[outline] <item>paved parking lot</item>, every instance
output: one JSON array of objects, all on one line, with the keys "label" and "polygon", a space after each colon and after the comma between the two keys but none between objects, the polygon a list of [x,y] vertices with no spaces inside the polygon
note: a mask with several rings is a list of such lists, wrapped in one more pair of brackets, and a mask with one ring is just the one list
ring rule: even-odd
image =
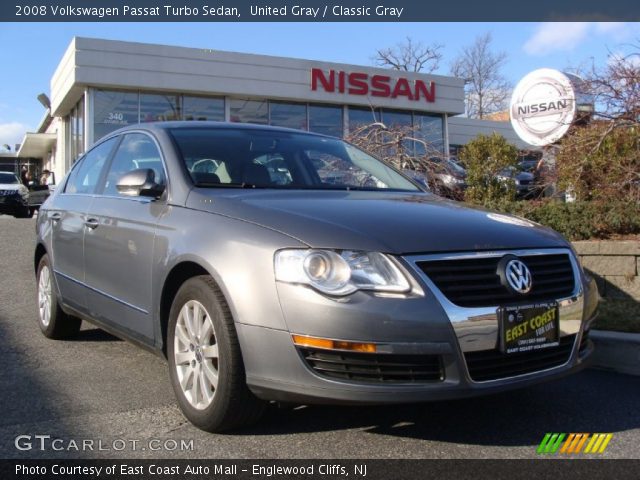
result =
[{"label": "paved parking lot", "polygon": [[[590,370],[560,381],[485,398],[386,408],[302,407],[292,411],[272,410],[259,426],[229,435],[210,435],[188,425],[174,404],[165,361],[86,324],[78,340],[57,342],[43,338],[36,323],[35,285],[32,259],[35,221],[0,216],[0,353],[2,372],[0,379],[0,458],[75,457],[300,458],[535,458],[535,448],[546,432],[612,432],[614,436],[605,454],[607,458],[640,457],[640,378]],[[64,440],[55,444],[72,450],[57,452],[47,447],[43,452],[35,435],[47,435]],[[85,440],[93,441],[94,450],[76,451],[71,443]],[[17,435],[31,435],[31,440],[22,439],[23,452],[14,446]],[[181,440],[192,442],[192,450],[174,451]],[[150,451],[164,445],[166,450]]]}]

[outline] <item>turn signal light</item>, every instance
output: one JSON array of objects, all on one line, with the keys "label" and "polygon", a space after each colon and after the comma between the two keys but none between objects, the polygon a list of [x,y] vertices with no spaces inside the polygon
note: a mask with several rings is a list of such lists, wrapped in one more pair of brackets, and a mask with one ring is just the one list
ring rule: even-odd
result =
[{"label": "turn signal light", "polygon": [[338,350],[371,353],[376,353],[376,344],[342,341],[297,335],[292,335],[292,339],[295,345],[302,347],[311,347],[330,350]]}]

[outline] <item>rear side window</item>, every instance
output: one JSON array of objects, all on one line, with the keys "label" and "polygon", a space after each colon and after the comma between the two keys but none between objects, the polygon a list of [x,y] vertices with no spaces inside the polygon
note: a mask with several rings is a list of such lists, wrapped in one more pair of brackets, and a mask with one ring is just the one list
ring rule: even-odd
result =
[{"label": "rear side window", "polygon": [[64,190],[65,193],[93,193],[98,182],[105,163],[109,156],[118,138],[112,138],[102,143],[91,150],[80,160],[81,163],[73,170]]},{"label": "rear side window", "polygon": [[125,135],[115,154],[107,172],[104,190],[104,195],[116,196],[120,194],[117,189],[117,182],[123,175],[133,170],[142,169],[153,169],[155,176],[155,182],[160,185],[166,185],[165,173],[159,151],[152,139],[145,134],[133,133]]}]

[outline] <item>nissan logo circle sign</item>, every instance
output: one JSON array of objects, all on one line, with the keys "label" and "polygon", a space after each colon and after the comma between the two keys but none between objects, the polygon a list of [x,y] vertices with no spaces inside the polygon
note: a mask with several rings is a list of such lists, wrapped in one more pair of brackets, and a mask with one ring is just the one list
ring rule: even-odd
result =
[{"label": "nissan logo circle sign", "polygon": [[576,116],[576,92],[572,81],[564,74],[556,70],[543,68],[533,71],[524,77],[517,85],[512,95],[510,107],[510,115],[512,126],[520,138],[527,143],[536,146],[545,146],[555,142],[565,135]]}]

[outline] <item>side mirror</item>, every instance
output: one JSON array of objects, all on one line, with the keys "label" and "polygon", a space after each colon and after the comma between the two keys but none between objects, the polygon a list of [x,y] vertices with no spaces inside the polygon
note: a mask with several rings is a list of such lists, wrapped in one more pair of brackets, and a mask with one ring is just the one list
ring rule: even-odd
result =
[{"label": "side mirror", "polygon": [[138,196],[156,198],[160,197],[164,191],[164,186],[155,183],[155,174],[153,169],[136,169],[124,174],[118,181],[116,187],[118,191],[121,195],[132,196]]}]

